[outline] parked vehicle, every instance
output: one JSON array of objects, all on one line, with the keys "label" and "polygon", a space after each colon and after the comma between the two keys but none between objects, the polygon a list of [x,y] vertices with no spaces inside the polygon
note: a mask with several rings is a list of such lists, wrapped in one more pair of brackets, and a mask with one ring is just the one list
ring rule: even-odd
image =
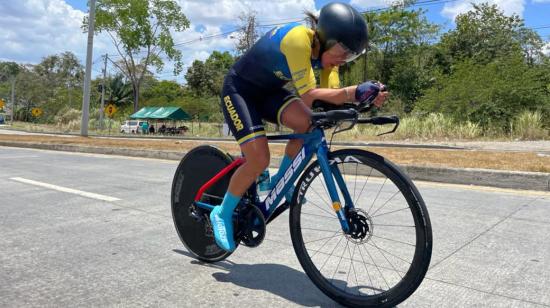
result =
[{"label": "parked vehicle", "polygon": [[121,125],[120,129],[120,133],[130,133],[134,134],[138,133],[142,133],[142,127],[144,123],[147,123],[147,121],[135,120],[127,120]]}]

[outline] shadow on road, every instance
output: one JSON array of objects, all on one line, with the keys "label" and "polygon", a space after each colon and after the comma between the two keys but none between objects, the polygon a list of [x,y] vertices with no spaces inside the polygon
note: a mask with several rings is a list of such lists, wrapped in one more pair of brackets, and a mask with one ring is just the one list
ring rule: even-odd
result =
[{"label": "shadow on road", "polygon": [[[198,260],[194,260],[190,263],[228,271],[211,274],[217,281],[227,283],[232,283],[238,286],[255,290],[263,290],[269,292],[293,302],[299,305],[310,307],[314,306],[333,307],[340,307],[339,305],[326,296],[320,291],[316,287],[303,272],[284,265],[276,264],[239,264],[229,261],[225,261],[214,263],[205,263]],[[174,248],[174,252],[193,258],[192,253]]]}]

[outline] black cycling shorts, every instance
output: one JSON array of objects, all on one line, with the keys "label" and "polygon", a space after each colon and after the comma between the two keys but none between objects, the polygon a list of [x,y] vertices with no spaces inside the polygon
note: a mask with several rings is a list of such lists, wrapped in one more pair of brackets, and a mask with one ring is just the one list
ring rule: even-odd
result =
[{"label": "black cycling shorts", "polygon": [[298,97],[291,92],[283,88],[272,90],[263,89],[246,81],[241,78],[231,69],[224,80],[222,91],[221,100],[222,110],[226,121],[232,133],[240,145],[252,140],[266,135],[262,119],[277,124],[282,124],[280,117],[284,108]]}]

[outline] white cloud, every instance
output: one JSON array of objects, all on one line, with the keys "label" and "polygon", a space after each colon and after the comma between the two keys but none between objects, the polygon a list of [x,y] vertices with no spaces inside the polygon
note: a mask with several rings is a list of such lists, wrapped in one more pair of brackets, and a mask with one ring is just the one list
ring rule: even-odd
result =
[{"label": "white cloud", "polygon": [[550,56],[550,42],[547,43],[547,44],[543,46],[542,51],[545,55]]},{"label": "white cloud", "polygon": [[[39,63],[43,57],[68,51],[72,52],[84,63],[86,55],[87,34],[82,32],[81,25],[85,13],[73,8],[62,0],[26,0],[22,1],[0,1],[0,40],[2,44],[0,51],[0,59],[26,63]],[[98,35],[94,40],[94,59],[102,53],[113,52],[113,47],[108,38],[103,35]]]},{"label": "white cloud", "polygon": [[[444,4],[441,14],[446,17],[450,19],[454,20],[457,15],[464,13],[472,9],[472,3],[479,4],[484,2],[488,2],[491,4],[496,4],[504,13],[504,14],[509,16],[515,14],[522,16],[525,8],[525,0],[463,0]],[[541,0],[544,1],[550,1],[550,0]]]},{"label": "white cloud", "polygon": [[[83,17],[87,14],[70,6],[63,0],[22,0],[20,1],[0,1],[0,39],[3,45],[0,49],[0,59],[28,63],[38,63],[44,56],[69,51],[74,52],[84,65],[86,54],[87,34],[80,29]],[[279,1],[263,0],[219,0],[207,3],[203,0],[177,0],[181,7],[183,12],[191,22],[190,28],[178,33],[174,33],[174,40],[179,43],[198,39],[223,32],[237,27],[240,23],[238,16],[243,12],[250,10],[257,12],[257,17],[261,24],[274,23],[291,18],[302,18],[304,10],[315,11],[315,0],[283,0]],[[178,46],[182,51],[184,64],[187,68],[195,59],[204,60],[213,50],[233,50],[235,45],[235,40],[226,36],[221,36],[211,39],[198,40],[192,43]],[[94,39],[94,60],[104,53],[117,54],[115,49],[109,37],[105,34],[98,34]],[[94,76],[101,69],[101,63],[96,63]],[[166,63],[163,73],[172,67],[172,63]]]}]

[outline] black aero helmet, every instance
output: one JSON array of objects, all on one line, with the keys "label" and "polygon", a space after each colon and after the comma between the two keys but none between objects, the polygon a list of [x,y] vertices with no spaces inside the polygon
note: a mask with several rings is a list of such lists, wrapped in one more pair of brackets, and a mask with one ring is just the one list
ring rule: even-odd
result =
[{"label": "black aero helmet", "polygon": [[344,3],[331,3],[326,5],[321,9],[317,24],[317,30],[321,46],[321,50],[325,51],[329,49],[337,43],[340,43],[353,57],[348,58],[348,62],[360,55],[366,50],[368,38],[367,27],[366,21],[358,11],[349,5]]}]

